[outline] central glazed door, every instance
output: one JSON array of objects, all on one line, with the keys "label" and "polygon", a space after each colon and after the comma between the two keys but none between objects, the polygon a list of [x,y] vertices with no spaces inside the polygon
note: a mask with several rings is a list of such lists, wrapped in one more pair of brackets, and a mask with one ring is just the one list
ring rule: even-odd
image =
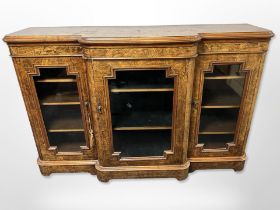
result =
[{"label": "central glazed door", "polygon": [[88,62],[89,80],[90,85],[92,109],[96,126],[95,134],[97,139],[99,161],[101,165],[106,166],[142,165],[175,164],[181,164],[186,162],[187,152],[188,131],[192,88],[193,70],[194,61],[183,59],[172,59],[158,60],[124,60],[120,61],[108,60],[93,60]]}]

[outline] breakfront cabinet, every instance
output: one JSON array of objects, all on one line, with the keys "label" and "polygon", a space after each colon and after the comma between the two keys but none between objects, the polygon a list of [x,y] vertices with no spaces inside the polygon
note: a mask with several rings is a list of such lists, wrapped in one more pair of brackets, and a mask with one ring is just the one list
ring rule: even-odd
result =
[{"label": "breakfront cabinet", "polygon": [[8,44],[30,121],[39,155],[38,164],[43,175],[48,175],[55,172],[88,172],[96,175],[102,182],[114,178],[173,177],[179,180],[185,179],[190,171],[202,169],[230,168],[236,170],[242,170],[246,159],[245,148],[268,44],[273,33],[269,30],[246,24],[228,25],[153,26],[137,27],[84,27],[30,28],[4,36],[4,41]]}]

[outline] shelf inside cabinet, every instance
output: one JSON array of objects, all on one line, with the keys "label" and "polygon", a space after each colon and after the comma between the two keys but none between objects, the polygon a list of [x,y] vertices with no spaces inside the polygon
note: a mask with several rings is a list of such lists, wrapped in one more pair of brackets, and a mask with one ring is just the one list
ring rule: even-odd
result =
[{"label": "shelf inside cabinet", "polygon": [[61,106],[42,106],[42,111],[44,119],[45,124],[48,132],[82,132],[84,131],[83,126],[81,113],[80,108],[79,106],[66,106],[61,108]]},{"label": "shelf inside cabinet", "polygon": [[167,112],[160,111],[148,112],[139,111],[135,112],[129,112],[126,114],[113,114],[112,117],[113,130],[166,130],[171,129],[171,113]]},{"label": "shelf inside cabinet", "polygon": [[165,88],[159,87],[161,88],[150,87],[152,88],[146,87],[142,88],[136,87],[131,88],[133,87],[129,88],[114,88],[110,89],[110,92],[114,93],[131,92],[167,92],[174,91],[174,89],[172,88]]},{"label": "shelf inside cabinet", "polygon": [[202,100],[202,108],[238,108],[240,107],[243,89],[244,83],[244,79],[240,79],[241,80],[205,80],[204,82],[204,86]]},{"label": "shelf inside cabinet", "polygon": [[117,130],[121,131],[122,130],[169,130],[173,128],[170,126],[133,126],[135,127],[131,126],[126,126],[128,127],[121,126],[117,126],[119,127],[114,127],[113,130]]},{"label": "shelf inside cabinet", "polygon": [[111,93],[110,96],[111,111],[112,121],[113,130],[166,130],[171,129],[172,123],[172,112],[173,92],[137,92],[135,93]]},{"label": "shelf inside cabinet", "polygon": [[64,83],[73,82],[77,82],[77,81],[76,79],[66,78],[50,78],[46,79],[39,79],[34,82],[41,83]]},{"label": "shelf inside cabinet", "polygon": [[202,110],[202,112],[200,122],[200,127],[199,134],[233,134],[235,131],[236,124],[238,116],[239,109],[204,109],[206,110]]},{"label": "shelf inside cabinet", "polygon": [[110,86],[110,92],[114,93],[131,92],[167,92],[174,91],[174,89],[171,84],[163,84],[159,85],[155,84],[139,84],[130,82],[130,83],[121,87],[119,87],[113,83]]},{"label": "shelf inside cabinet", "polygon": [[233,90],[229,90],[221,89],[222,90],[214,91],[208,90],[204,90],[202,102],[202,108],[239,108],[240,106],[241,99],[239,95],[234,92]]},{"label": "shelf inside cabinet", "polygon": [[223,79],[221,80],[228,79],[243,79],[246,77],[244,76],[205,76],[204,79],[207,80],[218,80]]},{"label": "shelf inside cabinet", "polygon": [[75,83],[51,83],[53,84],[45,83],[36,83],[36,88],[39,100],[41,105],[76,105],[80,104],[79,94],[78,91],[77,84]]},{"label": "shelf inside cabinet", "polygon": [[49,94],[45,96],[40,99],[40,104],[43,105],[79,105],[80,103],[79,96],[77,92],[73,92],[69,91],[70,92],[59,92],[51,94]]}]

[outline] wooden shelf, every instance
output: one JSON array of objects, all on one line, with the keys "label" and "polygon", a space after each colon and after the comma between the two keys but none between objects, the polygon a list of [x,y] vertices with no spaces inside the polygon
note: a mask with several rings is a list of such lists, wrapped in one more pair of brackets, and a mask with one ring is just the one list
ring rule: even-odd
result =
[{"label": "wooden shelf", "polygon": [[43,83],[61,83],[66,82],[64,83],[71,82],[77,82],[77,81],[76,79],[66,78],[54,78],[56,79],[52,78],[48,78],[50,79],[39,79],[34,82]]},{"label": "wooden shelf", "polygon": [[224,108],[222,109],[227,108],[240,108],[240,106],[238,105],[228,105],[214,106],[210,106],[204,105],[206,106],[202,106],[200,107],[204,109],[217,108]]},{"label": "wooden shelf", "polygon": [[144,126],[146,127],[142,126],[143,127],[139,126],[137,127],[114,127],[113,130],[120,131],[125,130],[123,131],[128,130],[126,131],[133,130],[169,130],[173,128],[170,126]]},{"label": "wooden shelf", "polygon": [[231,89],[227,88],[229,89],[222,89],[217,91],[205,90],[204,95],[203,93],[202,108],[239,108],[240,106],[241,101],[241,97]]},{"label": "wooden shelf", "polygon": [[234,134],[235,132],[235,130],[237,119],[235,119],[235,116],[230,116],[227,114],[220,113],[218,114],[214,114],[214,113],[206,116],[202,114],[201,116],[200,123],[200,127],[199,134]]},{"label": "wooden shelf", "polygon": [[236,132],[232,131],[203,131],[198,133],[201,134],[207,135],[210,134],[208,135],[213,134],[213,135],[216,134],[218,135],[223,134],[233,134]]},{"label": "wooden shelf", "polygon": [[79,107],[77,108],[79,109],[67,109],[63,107],[62,109],[53,109],[47,108],[43,109],[44,119],[45,124],[48,132],[82,132],[84,131],[83,126],[81,113]]},{"label": "wooden shelf", "polygon": [[54,133],[69,132],[84,132],[84,129],[48,129],[48,132]]},{"label": "wooden shelf", "polygon": [[78,105],[81,103],[79,102],[44,102],[40,103],[41,105],[48,106],[63,105]]},{"label": "wooden shelf", "polygon": [[119,85],[113,82],[110,83],[110,92],[116,93],[121,92],[167,92],[174,91],[173,84],[155,84],[148,84],[136,82],[131,82],[131,81],[125,84]]},{"label": "wooden shelf", "polygon": [[80,104],[79,95],[78,97],[78,92],[74,91],[70,91],[66,92],[66,91],[64,92],[59,92],[54,94],[50,94],[45,96],[41,98],[40,99],[40,104],[43,105],[78,105]]},{"label": "wooden shelf", "polygon": [[[214,81],[208,80],[210,81],[205,81],[204,86],[202,101],[202,108],[239,108],[241,103],[242,94],[242,90],[239,94],[228,84],[226,80]],[[243,87],[242,83],[241,83],[242,89]]]},{"label": "wooden shelf", "polygon": [[113,88],[109,90],[111,91],[110,92],[114,93],[131,92],[167,92],[174,91],[174,89],[172,88]]},{"label": "wooden shelf", "polygon": [[209,80],[222,79],[243,79],[246,77],[244,76],[208,76],[204,77],[205,80]]},{"label": "wooden shelf", "polygon": [[171,129],[172,119],[171,112],[156,111],[154,112],[139,112],[135,111],[133,112],[121,114],[113,115],[112,121],[113,119],[112,125],[113,123],[113,130],[164,130]]}]

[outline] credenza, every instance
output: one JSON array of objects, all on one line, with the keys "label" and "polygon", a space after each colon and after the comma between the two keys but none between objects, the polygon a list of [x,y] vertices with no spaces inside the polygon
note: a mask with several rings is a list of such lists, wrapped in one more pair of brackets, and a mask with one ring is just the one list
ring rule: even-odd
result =
[{"label": "credenza", "polygon": [[190,171],[201,169],[226,169],[242,170],[246,159],[245,148],[268,45],[273,33],[269,30],[247,24],[231,24],[221,25],[197,25],[108,27],[44,27],[28,28],[5,36],[4,41],[8,44],[32,129],[39,156],[38,165],[43,175],[59,172],[87,172],[97,175],[98,179],[105,182],[111,179],[120,178],[171,177],[184,180]]}]

